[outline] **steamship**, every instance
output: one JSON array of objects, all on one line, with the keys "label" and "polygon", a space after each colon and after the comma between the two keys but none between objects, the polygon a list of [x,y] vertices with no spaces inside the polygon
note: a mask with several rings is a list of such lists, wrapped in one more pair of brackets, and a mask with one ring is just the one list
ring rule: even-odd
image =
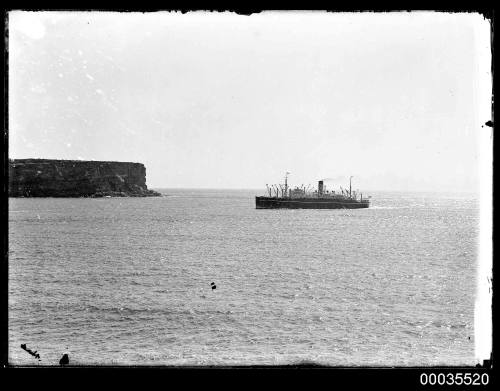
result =
[{"label": "steamship", "polygon": [[267,186],[267,196],[256,196],[256,209],[274,209],[278,208],[295,209],[346,209],[369,208],[371,196],[363,198],[363,193],[358,198],[358,192],[352,190],[352,175],[349,180],[349,190],[340,187],[340,191],[327,190],[323,180],[319,180],[317,189],[309,189],[310,187],[300,186],[302,187],[289,188],[287,178],[288,180],[288,171],[285,176],[285,184]]}]

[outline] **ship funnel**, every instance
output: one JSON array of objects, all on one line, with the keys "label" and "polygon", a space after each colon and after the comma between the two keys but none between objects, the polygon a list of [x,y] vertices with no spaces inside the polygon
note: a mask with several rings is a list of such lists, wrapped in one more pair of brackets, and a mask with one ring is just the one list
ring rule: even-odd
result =
[{"label": "ship funnel", "polygon": [[323,180],[320,180],[318,183],[318,196],[321,196],[323,193]]}]

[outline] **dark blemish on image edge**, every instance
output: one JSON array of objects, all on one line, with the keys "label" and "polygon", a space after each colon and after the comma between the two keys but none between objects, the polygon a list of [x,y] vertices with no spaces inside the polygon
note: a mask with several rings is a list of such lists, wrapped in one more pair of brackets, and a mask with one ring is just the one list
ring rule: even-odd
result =
[{"label": "dark blemish on image edge", "polygon": [[33,351],[26,347],[26,344],[21,344],[21,348],[26,351],[31,355],[40,360],[40,355],[36,352],[38,351]]},{"label": "dark blemish on image edge", "polygon": [[488,126],[493,128],[493,123],[490,119],[489,121],[485,122],[485,124],[480,127],[484,127],[484,125]]},{"label": "dark blemish on image edge", "polygon": [[63,366],[69,364],[69,358],[67,353],[65,353],[62,357],[59,362],[60,365]]}]

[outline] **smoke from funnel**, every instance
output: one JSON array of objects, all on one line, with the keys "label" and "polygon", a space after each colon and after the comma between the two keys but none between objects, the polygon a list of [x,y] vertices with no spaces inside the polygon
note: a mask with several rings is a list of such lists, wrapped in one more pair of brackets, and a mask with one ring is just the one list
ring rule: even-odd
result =
[{"label": "smoke from funnel", "polygon": [[339,176],[335,177],[326,178],[320,179],[325,182],[327,181],[331,182],[332,181],[336,181],[336,182],[345,180],[345,178],[349,178],[346,176]]},{"label": "smoke from funnel", "polygon": [[[349,175],[344,175],[346,176],[339,176],[319,179],[325,182],[327,181],[330,182],[334,181],[335,182],[349,182]],[[355,178],[360,181],[361,177],[357,175],[354,175],[353,178]]]}]

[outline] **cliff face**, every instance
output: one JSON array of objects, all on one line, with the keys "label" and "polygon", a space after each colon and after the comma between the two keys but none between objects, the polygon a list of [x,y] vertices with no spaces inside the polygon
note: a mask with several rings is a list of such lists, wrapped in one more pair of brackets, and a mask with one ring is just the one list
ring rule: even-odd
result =
[{"label": "cliff face", "polygon": [[140,163],[97,161],[52,160],[44,159],[15,159],[9,161],[9,196],[14,197],[92,197],[115,196],[160,196],[159,193],[147,189],[146,182],[146,170],[144,165]]}]

